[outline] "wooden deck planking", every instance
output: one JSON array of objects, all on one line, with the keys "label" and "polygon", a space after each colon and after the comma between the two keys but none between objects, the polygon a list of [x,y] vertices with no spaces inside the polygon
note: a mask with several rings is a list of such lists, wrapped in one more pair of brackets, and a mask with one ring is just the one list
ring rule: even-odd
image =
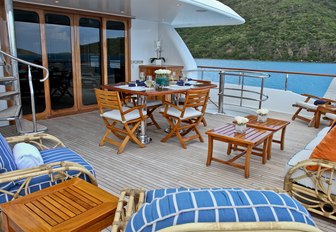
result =
[{"label": "wooden deck planking", "polygon": [[[162,129],[158,130],[154,126],[148,127],[148,133],[154,140],[144,148],[139,148],[135,143],[129,142],[121,155],[116,155],[117,149],[109,144],[99,148],[98,144],[105,131],[105,127],[97,111],[45,120],[38,122],[48,127],[48,133],[58,137],[70,148],[84,157],[96,170],[99,186],[117,196],[123,188],[128,187],[148,189],[168,187],[227,187],[256,188],[282,188],[285,172],[284,167],[289,158],[304,147],[316,134],[320,130],[313,128],[309,128],[305,123],[298,121],[291,122],[287,128],[285,142],[285,150],[281,152],[279,144],[272,143],[272,157],[264,166],[261,162],[261,158],[252,154],[250,168],[250,178],[244,179],[243,170],[214,162],[209,167],[205,166],[207,155],[207,137],[203,132],[220,126],[225,122],[232,122],[232,117],[208,114],[205,116],[209,126],[205,127],[201,124],[199,128],[204,138],[205,144],[195,140],[187,142],[187,149],[183,149],[176,138],[171,139],[164,143],[159,142],[165,135],[164,129],[169,125],[157,112],[155,116]],[[226,157],[226,143],[214,142],[214,157]],[[326,220],[315,217],[318,227],[324,231],[331,231],[334,223]],[[9,136],[15,134],[15,130],[12,126],[0,129],[4,136]],[[290,121],[290,115],[272,113],[270,117],[286,120]],[[276,133],[275,138],[279,137],[281,133]]]}]

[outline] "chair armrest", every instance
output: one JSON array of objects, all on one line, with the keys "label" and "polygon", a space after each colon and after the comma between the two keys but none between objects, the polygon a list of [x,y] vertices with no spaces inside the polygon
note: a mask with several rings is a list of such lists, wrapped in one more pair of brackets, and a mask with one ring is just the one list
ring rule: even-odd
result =
[{"label": "chair armrest", "polygon": [[[114,219],[112,226],[112,232],[115,232],[124,231],[127,224],[129,220],[135,212],[137,212],[139,209],[143,204],[145,200],[145,190],[139,189],[126,189],[121,192],[118,203]],[[125,200],[128,199],[127,201]]]},{"label": "chair armrest", "polygon": [[[63,181],[73,177],[77,177],[83,174],[88,176],[92,184],[97,185],[96,177],[83,166],[79,164],[72,162],[62,161],[60,162],[55,162],[38,166],[37,167],[18,170],[13,171],[0,174],[0,183],[4,183],[26,179],[21,184],[20,188],[18,189],[16,193],[12,193],[5,190],[0,189],[0,192],[3,192],[13,196],[15,198],[19,197],[20,190],[25,190],[25,195],[29,194],[28,190],[29,184],[32,178],[39,176],[45,175],[49,175],[51,182],[62,180]],[[70,176],[67,172],[70,171],[79,171],[75,176]]]},{"label": "chair armrest", "polygon": [[306,97],[310,99],[311,98],[317,99],[321,99],[321,98],[314,95],[308,94],[301,94],[301,95]]},{"label": "chair armrest", "polygon": [[30,143],[37,146],[42,150],[47,149],[59,147],[65,147],[65,146],[61,140],[60,140],[56,137],[52,135],[44,133],[35,133],[37,134],[32,134],[22,135],[10,137],[6,137],[7,143],[12,144],[22,142]]},{"label": "chair armrest", "polygon": [[[312,178],[310,177],[314,176],[318,179],[321,180],[322,175],[326,173],[326,172],[330,172],[330,174],[326,175],[324,175],[324,178],[327,178],[327,176],[331,178],[331,181],[333,177],[329,175],[331,175],[336,174],[336,162],[328,161],[329,160],[315,159],[306,159],[308,160],[303,160],[298,163],[288,171],[285,177],[284,186],[285,184],[284,188],[286,191],[286,185],[288,182],[292,182],[306,177]],[[293,175],[298,169],[303,170],[305,174],[305,176],[302,175],[298,177],[293,177]],[[317,166],[317,170],[309,170],[306,168],[311,166]]]},{"label": "chair armrest", "polygon": [[[308,159],[302,161],[298,163],[288,171],[285,177],[284,182],[284,188],[286,192],[297,200],[310,211],[324,216],[332,219],[336,221],[336,213],[325,209],[325,207],[330,207],[336,210],[336,199],[334,193],[331,192],[334,187],[336,175],[336,162],[318,159]],[[318,170],[307,170],[307,166],[316,166]],[[309,182],[309,187],[305,186]],[[302,183],[307,183],[303,186]]]}]

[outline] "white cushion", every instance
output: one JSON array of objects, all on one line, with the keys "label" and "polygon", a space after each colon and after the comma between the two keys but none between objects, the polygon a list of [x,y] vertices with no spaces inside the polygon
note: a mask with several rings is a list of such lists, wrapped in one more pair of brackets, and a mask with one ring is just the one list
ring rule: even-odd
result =
[{"label": "white cushion", "polygon": [[321,131],[320,130],[316,136],[319,137],[323,137],[327,134],[331,127],[327,127],[323,128]]},{"label": "white cushion", "polygon": [[336,119],[336,115],[331,113],[327,113],[324,115],[328,118],[333,120]]},{"label": "white cushion", "polygon": [[[287,163],[285,169],[286,173],[299,162],[305,160],[309,159],[310,155],[312,152],[312,150],[301,150],[292,157]],[[314,189],[314,184],[312,180],[308,177],[306,177],[301,179],[300,180],[299,178],[298,183],[309,188]],[[292,177],[295,177],[293,178],[300,176],[305,175],[305,172],[303,170],[299,169],[294,173],[293,173]],[[331,192],[334,194],[336,194],[336,176],[334,175],[332,187]],[[327,177],[326,178],[330,177],[330,172],[325,172],[323,176]],[[325,187],[327,187],[327,185],[325,182]]]},{"label": "white cushion", "polygon": [[[103,117],[109,118],[115,120],[122,122],[128,121],[136,119],[140,117],[139,110],[135,110],[128,113],[124,115],[125,117],[125,121],[122,120],[120,111],[118,110],[111,110],[113,111],[108,111],[101,115]],[[127,107],[122,107],[123,111],[129,110],[131,108]],[[146,115],[146,111],[142,111],[143,115]]]},{"label": "white cushion", "polygon": [[316,137],[306,145],[304,149],[308,150],[312,150],[321,142],[324,137],[325,136],[318,136]]},{"label": "white cushion", "polygon": [[[189,107],[185,109],[184,117],[180,119],[185,119],[189,118],[198,117],[202,115],[202,112],[195,109],[196,108]],[[173,107],[171,107],[167,110],[167,114],[175,117],[180,118],[181,113],[182,112]],[[164,109],[160,110],[163,111],[164,111]]]},{"label": "white cushion", "polygon": [[296,101],[296,105],[309,109],[314,110],[316,110],[318,106],[314,105],[315,104],[307,103],[302,101],[298,101],[297,103]]},{"label": "white cushion", "polygon": [[18,169],[22,169],[35,167],[43,164],[44,163],[40,153],[38,149],[34,146],[30,144],[26,143],[19,143],[14,146],[13,151],[14,159]]}]

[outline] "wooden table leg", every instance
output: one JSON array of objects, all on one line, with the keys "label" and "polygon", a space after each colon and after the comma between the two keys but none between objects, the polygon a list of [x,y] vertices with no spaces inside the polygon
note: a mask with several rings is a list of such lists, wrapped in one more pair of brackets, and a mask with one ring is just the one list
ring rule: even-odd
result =
[{"label": "wooden table leg", "polygon": [[284,150],[284,142],[285,138],[286,126],[282,129],[280,143],[280,149],[283,150]]},{"label": "wooden table leg", "polygon": [[245,165],[245,178],[249,178],[250,172],[249,174],[250,170],[250,158],[252,151],[253,146],[251,145],[250,144],[247,148],[246,152]]},{"label": "wooden table leg", "polygon": [[208,135],[208,155],[206,163],[206,166],[212,165],[211,164],[213,153],[213,140],[212,136]]},{"label": "wooden table leg", "polygon": [[228,155],[230,155],[232,150],[232,144],[230,143],[228,143],[227,154]]},{"label": "wooden table leg", "polygon": [[269,138],[268,138],[264,140],[262,150],[262,164],[266,164],[267,158],[268,158],[269,142]]},{"label": "wooden table leg", "polygon": [[270,160],[271,158],[271,150],[273,138],[273,133],[272,133],[267,140],[268,141],[267,150],[267,159]]},{"label": "wooden table leg", "polygon": [[321,112],[318,108],[317,111],[315,113],[315,117],[314,126],[315,128],[319,128],[320,124]]}]

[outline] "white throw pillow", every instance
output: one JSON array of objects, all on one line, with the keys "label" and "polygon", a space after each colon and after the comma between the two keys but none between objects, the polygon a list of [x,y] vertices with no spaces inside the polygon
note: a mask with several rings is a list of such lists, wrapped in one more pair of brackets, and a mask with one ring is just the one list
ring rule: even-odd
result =
[{"label": "white throw pillow", "polygon": [[43,164],[44,163],[40,153],[38,149],[34,146],[30,144],[26,143],[19,143],[14,146],[13,151],[14,159],[18,169],[22,169],[35,167]]}]

